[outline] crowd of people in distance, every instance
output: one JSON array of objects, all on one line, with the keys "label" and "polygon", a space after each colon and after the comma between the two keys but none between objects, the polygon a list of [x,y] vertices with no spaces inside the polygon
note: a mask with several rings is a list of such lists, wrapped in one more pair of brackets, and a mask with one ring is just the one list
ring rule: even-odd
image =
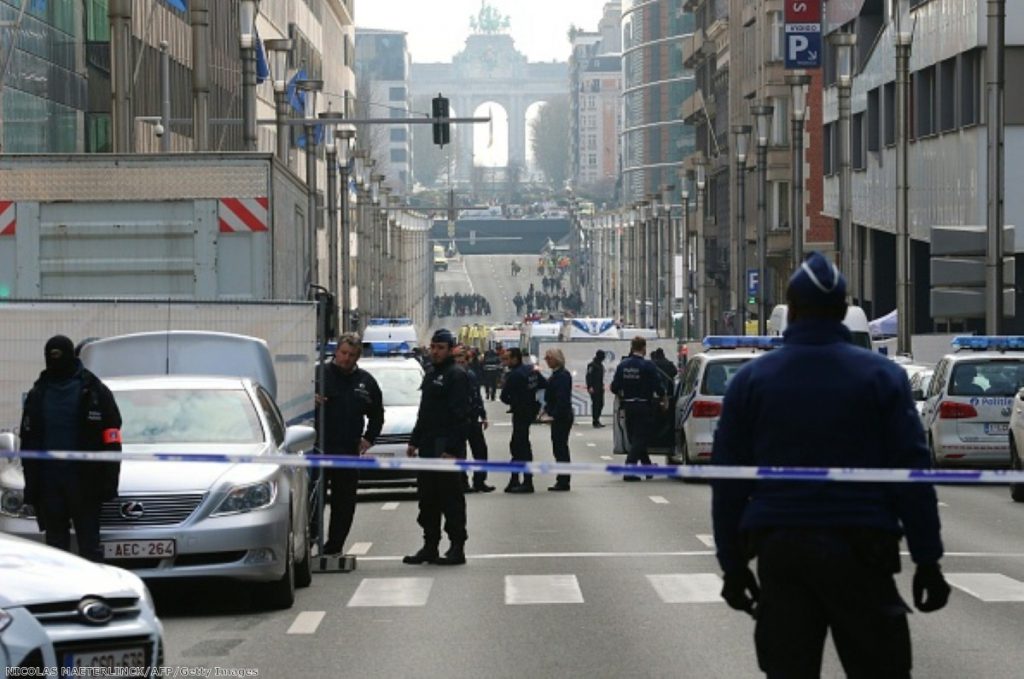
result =
[{"label": "crowd of people in distance", "polygon": [[434,314],[438,317],[491,315],[491,306],[486,297],[478,294],[467,294],[457,293],[452,295],[446,294],[434,297]]},{"label": "crowd of people in distance", "polygon": [[535,289],[534,285],[531,283],[525,296],[520,291],[512,298],[516,309],[517,316],[539,312],[555,313],[559,312],[577,314],[582,311],[582,300],[578,291],[568,292],[564,287],[554,288],[549,292]]}]

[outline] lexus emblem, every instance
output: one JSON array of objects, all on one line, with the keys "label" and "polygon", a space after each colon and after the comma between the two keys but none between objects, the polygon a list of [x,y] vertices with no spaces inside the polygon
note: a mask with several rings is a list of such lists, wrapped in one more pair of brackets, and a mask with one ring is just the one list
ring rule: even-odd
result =
[{"label": "lexus emblem", "polygon": [[81,618],[86,624],[97,625],[104,625],[111,621],[113,617],[113,612],[110,606],[105,602],[99,599],[93,598],[85,598],[79,604],[77,609]]},{"label": "lexus emblem", "polygon": [[132,501],[121,502],[120,509],[120,514],[124,519],[131,520],[138,520],[142,518],[144,514],[144,505],[140,502]]}]

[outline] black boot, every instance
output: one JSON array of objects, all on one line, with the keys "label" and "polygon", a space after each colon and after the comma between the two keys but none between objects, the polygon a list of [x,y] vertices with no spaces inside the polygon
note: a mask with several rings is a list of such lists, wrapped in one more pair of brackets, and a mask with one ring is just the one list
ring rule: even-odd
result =
[{"label": "black boot", "polygon": [[533,493],[534,491],[532,474],[524,474],[523,481],[522,483],[511,489],[506,489],[506,492],[520,494],[526,494]]},{"label": "black boot", "polygon": [[438,558],[435,562],[438,565],[443,565],[447,566],[456,565],[462,565],[466,563],[466,558],[464,552],[464,542],[452,542],[450,548],[443,557]]},{"label": "black boot", "polygon": [[404,564],[415,565],[419,565],[427,563],[438,563],[439,559],[438,544],[435,542],[425,542],[424,546],[415,554],[406,556],[402,559]]},{"label": "black boot", "polygon": [[515,489],[521,485],[520,483],[519,474],[511,474],[508,484],[503,491],[507,493],[516,492]]}]

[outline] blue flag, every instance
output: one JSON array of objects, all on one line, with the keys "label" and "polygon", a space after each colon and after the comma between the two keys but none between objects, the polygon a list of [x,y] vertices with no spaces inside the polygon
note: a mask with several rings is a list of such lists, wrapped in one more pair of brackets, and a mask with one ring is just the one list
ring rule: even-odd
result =
[{"label": "blue flag", "polygon": [[[305,92],[298,89],[297,82],[308,78],[305,69],[300,69],[288,82],[286,89],[289,103],[293,110],[303,116],[305,115],[306,97]],[[323,124],[317,124],[315,128],[315,143],[320,145],[323,141],[325,133]],[[295,143],[298,148],[306,148],[306,143],[305,134],[301,132],[297,135]]]},{"label": "blue flag", "polygon": [[166,0],[167,4],[171,6],[172,8],[182,12],[187,12],[188,10],[186,3],[186,0]]},{"label": "blue flag", "polygon": [[256,62],[256,78],[257,84],[261,84],[266,81],[270,74],[270,69],[267,60],[263,44],[257,31],[254,26],[255,40]]}]

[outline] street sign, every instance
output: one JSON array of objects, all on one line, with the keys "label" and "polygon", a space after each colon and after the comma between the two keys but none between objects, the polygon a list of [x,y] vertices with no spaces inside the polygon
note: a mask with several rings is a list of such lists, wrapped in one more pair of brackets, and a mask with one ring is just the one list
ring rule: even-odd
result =
[{"label": "street sign", "polygon": [[784,19],[787,24],[794,23],[816,23],[820,25],[822,17],[822,5],[821,0],[786,0],[785,5],[785,15]]},{"label": "street sign", "polygon": [[822,54],[822,30],[821,26],[822,10],[821,0],[785,0],[785,69],[820,69]]},{"label": "street sign", "polygon": [[759,271],[756,269],[747,269],[747,294],[752,297],[757,295],[759,291]]}]

